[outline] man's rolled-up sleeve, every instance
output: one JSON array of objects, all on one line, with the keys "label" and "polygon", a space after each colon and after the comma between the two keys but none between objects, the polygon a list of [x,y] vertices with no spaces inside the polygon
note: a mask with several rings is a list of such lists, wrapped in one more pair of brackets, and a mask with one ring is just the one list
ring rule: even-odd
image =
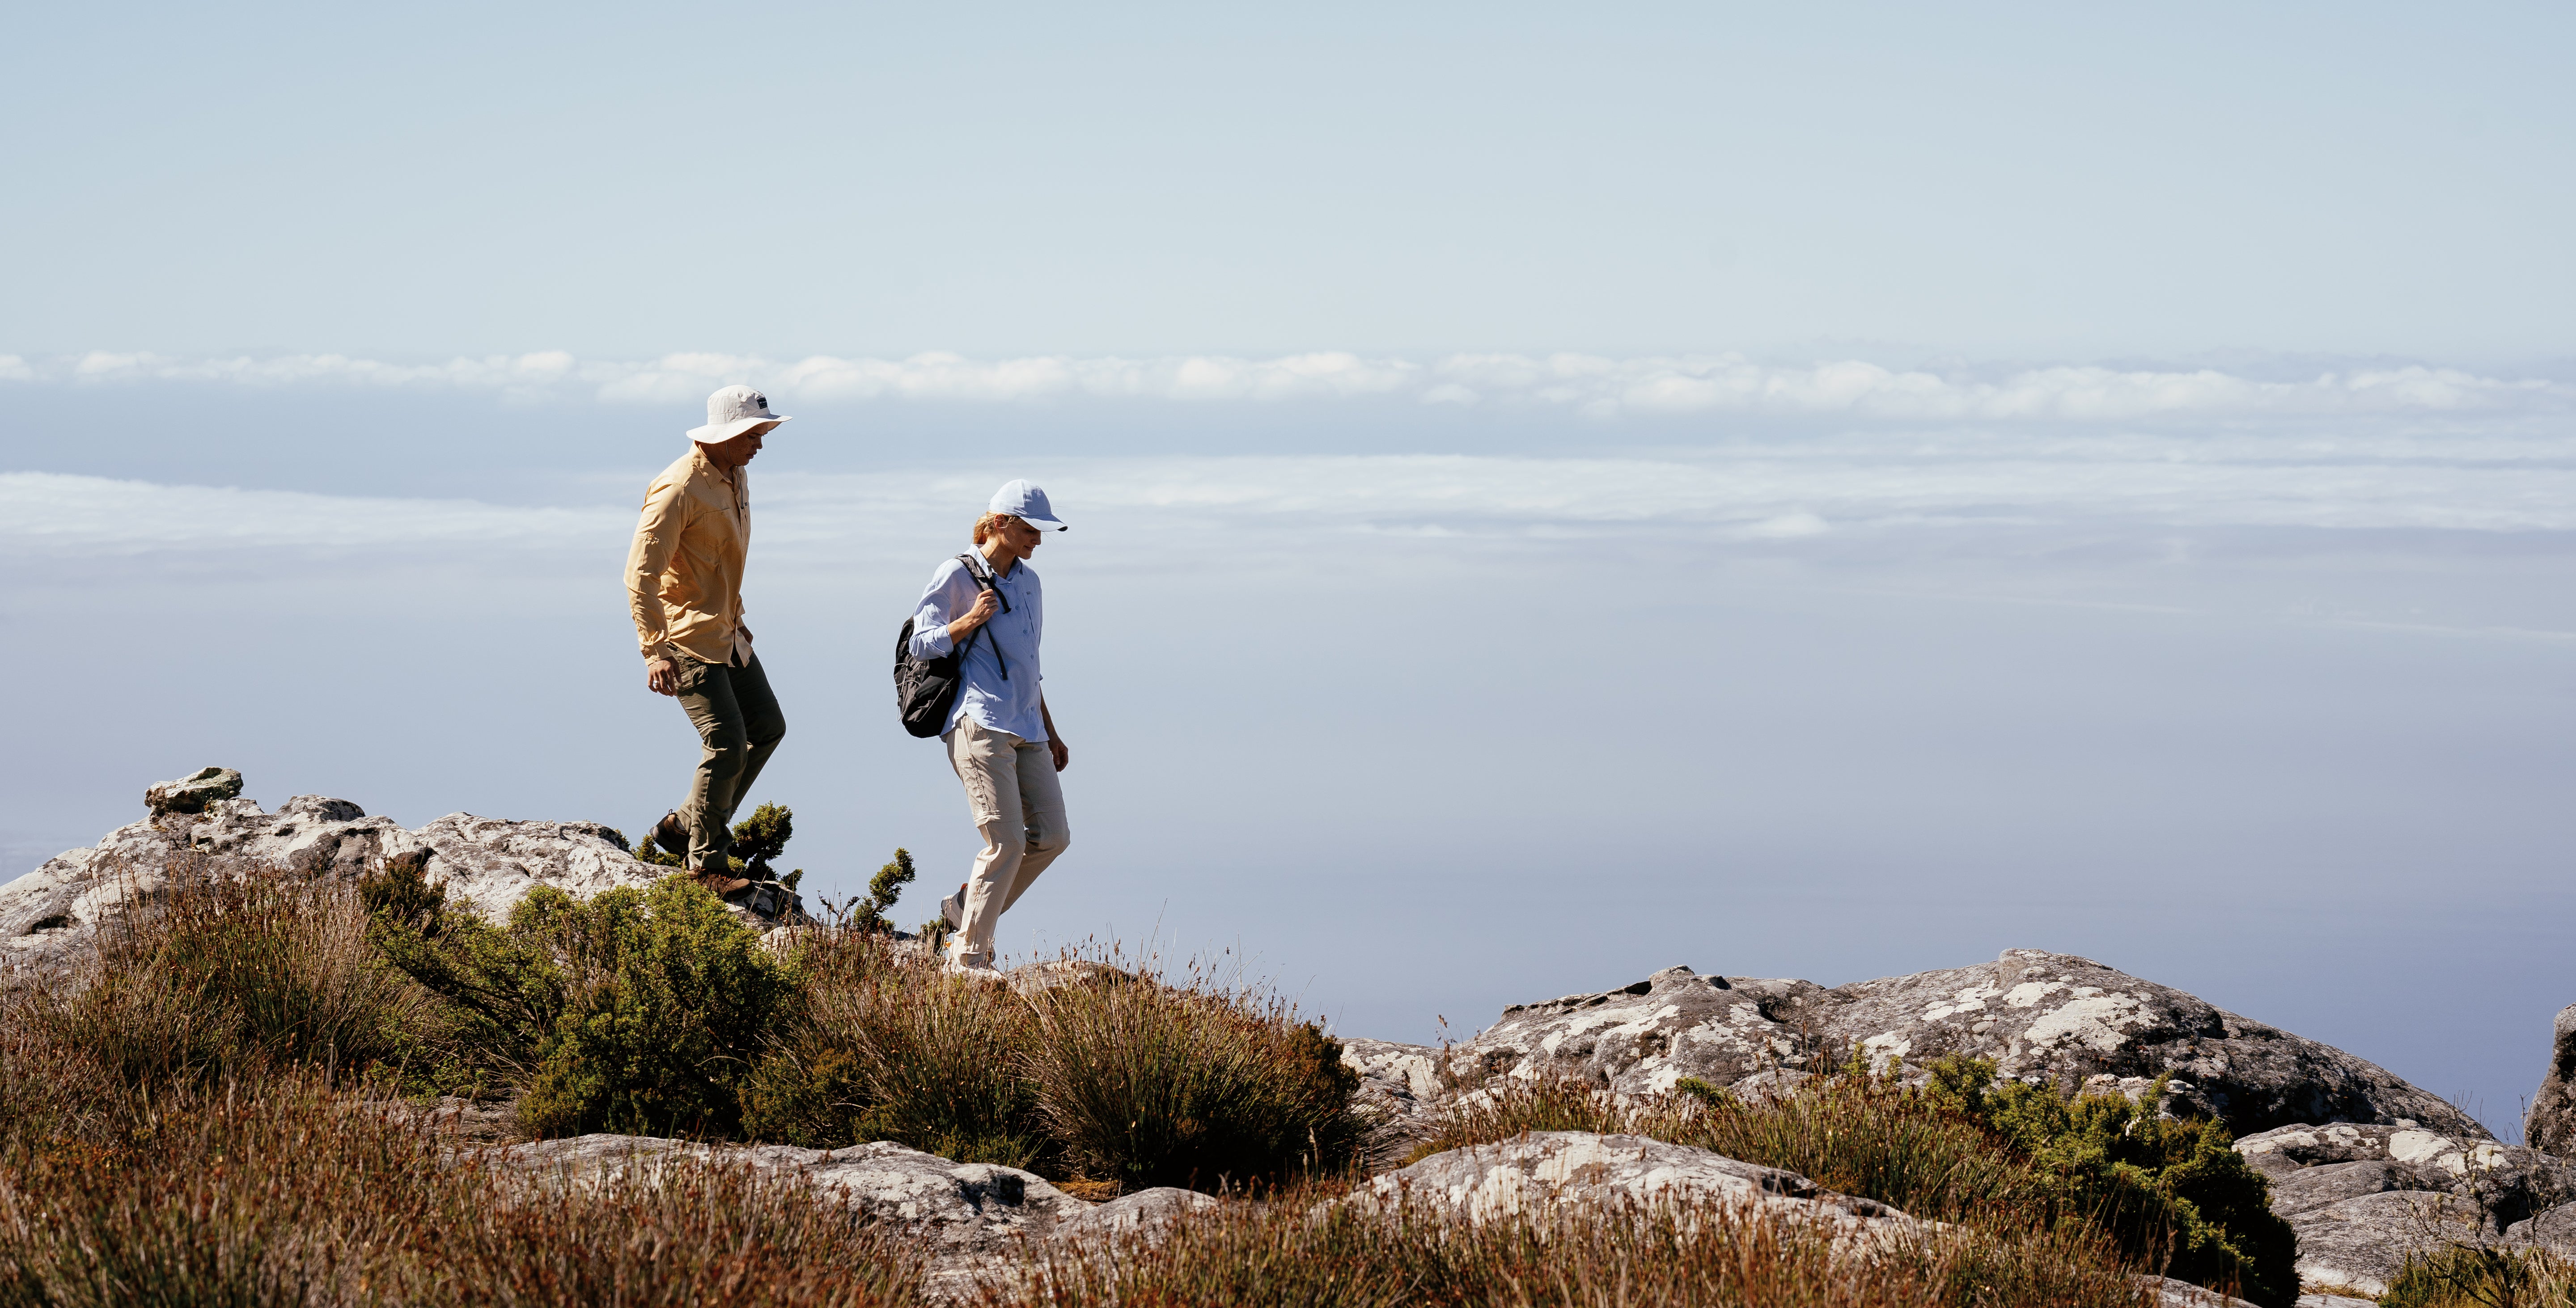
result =
[{"label": "man's rolled-up sleeve", "polygon": [[630,550],[626,572],[631,614],[637,630],[641,652],[648,659],[662,653],[669,637],[660,592],[661,581],[685,525],[686,501],[682,484],[676,480],[655,485],[648,494]]}]

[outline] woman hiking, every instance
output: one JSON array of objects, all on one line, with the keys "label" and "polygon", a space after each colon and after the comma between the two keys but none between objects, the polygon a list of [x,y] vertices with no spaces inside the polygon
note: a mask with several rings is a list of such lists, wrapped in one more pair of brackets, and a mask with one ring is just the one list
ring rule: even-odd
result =
[{"label": "woman hiking", "polygon": [[934,571],[914,617],[908,653],[926,661],[963,647],[956,700],[941,739],[965,788],[973,820],[984,842],[965,883],[940,906],[953,932],[945,957],[951,969],[992,974],[993,939],[999,919],[1064,850],[1070,837],[1058,777],[1070,759],[1044,700],[1040,656],[1044,603],[1039,578],[1026,562],[1047,534],[1068,529],[1053,514],[1044,490],[1025,479],[1002,486],[971,530],[976,552],[945,561]]}]

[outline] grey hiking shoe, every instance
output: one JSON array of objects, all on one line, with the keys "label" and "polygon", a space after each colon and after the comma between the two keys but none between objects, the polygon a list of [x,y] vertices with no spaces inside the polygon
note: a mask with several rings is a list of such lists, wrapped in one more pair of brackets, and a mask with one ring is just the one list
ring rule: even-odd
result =
[{"label": "grey hiking shoe", "polygon": [[962,882],[956,893],[943,899],[939,905],[942,918],[952,930],[963,930],[964,898],[968,887]]}]

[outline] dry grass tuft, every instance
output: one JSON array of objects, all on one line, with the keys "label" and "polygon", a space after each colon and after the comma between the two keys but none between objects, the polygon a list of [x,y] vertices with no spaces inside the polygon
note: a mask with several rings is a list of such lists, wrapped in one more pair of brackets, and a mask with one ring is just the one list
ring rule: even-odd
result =
[{"label": "dry grass tuft", "polygon": [[2143,1308],[2153,1302],[2100,1246],[2099,1238],[2076,1230],[2011,1238],[1953,1228],[1867,1258],[1837,1255],[1826,1233],[1794,1219],[1724,1207],[1613,1209],[1574,1205],[1471,1225],[1407,1208],[1317,1207],[1301,1202],[1229,1205],[1153,1239],[1136,1237],[1055,1252],[1035,1263],[1020,1282],[987,1289],[982,1308],[1225,1308],[1289,1304],[1357,1308],[1424,1305],[1463,1308],[1926,1308],[1932,1304],[1982,1308]]},{"label": "dry grass tuft", "polygon": [[22,1151],[0,1185],[0,1306],[245,1305],[682,1305],[709,1302],[854,1308],[914,1303],[920,1263],[898,1240],[789,1184],[710,1164],[682,1164],[594,1188],[542,1192],[444,1154],[434,1136],[309,1078],[287,1078],[246,1099],[202,1098],[163,1107],[150,1121],[149,1149]]}]

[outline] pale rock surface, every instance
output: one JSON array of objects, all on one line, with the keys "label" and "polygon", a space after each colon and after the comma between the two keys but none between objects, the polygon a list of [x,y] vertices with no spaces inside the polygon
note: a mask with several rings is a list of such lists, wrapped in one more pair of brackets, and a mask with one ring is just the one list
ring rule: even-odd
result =
[{"label": "pale rock surface", "polygon": [[1723,1087],[1774,1069],[1809,1071],[1839,1066],[1857,1042],[1875,1066],[1895,1057],[1911,1073],[1947,1053],[1992,1058],[2003,1076],[2135,1093],[2153,1077],[2170,1073],[2175,1106],[2215,1114],[2241,1134],[2294,1122],[2411,1120],[2460,1139],[2487,1139],[2475,1121],[2441,1099],[2338,1049],[2218,1009],[2196,998],[2076,956],[2009,949],[1993,963],[1827,987],[1804,981],[1698,975],[1686,967],[1672,967],[1622,989],[1518,1006],[1455,1052],[1465,1072],[1519,1076],[1571,1073],[1628,1094],[1664,1090],[1686,1075]]},{"label": "pale rock surface", "polygon": [[[2135,1282],[2156,1292],[2158,1308],[2258,1308],[2252,1303],[2186,1282],[2159,1276],[2139,1275],[2132,1278]],[[2346,1300],[2341,1303],[2356,1305],[2363,1301]]]},{"label": "pale rock surface", "polygon": [[1839,1243],[1854,1240],[1867,1247],[1929,1227],[1891,1206],[1822,1189],[1797,1173],[1741,1162],[1710,1151],[1637,1136],[1566,1132],[1531,1132],[1512,1140],[1445,1151],[1371,1181],[1350,1200],[1424,1207],[1472,1222],[1570,1203],[1611,1204],[1710,1203],[1751,1211],[1765,1211],[1820,1225]]},{"label": "pale rock surface", "polygon": [[1050,1238],[1080,1240],[1130,1236],[1138,1232],[1159,1230],[1201,1211],[1222,1205],[1223,1201],[1211,1195],[1175,1187],[1156,1187],[1113,1199],[1059,1220],[1049,1233]]},{"label": "pale rock surface", "polygon": [[[273,815],[246,798],[206,798],[197,813],[173,809],[111,832],[95,847],[68,851],[0,887],[0,977],[41,974],[68,961],[106,919],[132,899],[150,900],[165,892],[176,863],[272,867],[351,880],[382,860],[419,860],[427,880],[444,888],[451,903],[469,906],[497,922],[535,886],[548,885],[581,898],[618,886],[647,887],[669,870],[636,860],[607,826],[588,822],[510,821],[459,813],[408,830],[347,800],[306,795],[290,798]],[[778,886],[764,885],[761,899],[731,906],[738,917],[764,932],[803,918],[802,902]],[[152,789],[201,785],[194,778]]]},{"label": "pale rock surface", "polygon": [[[539,1184],[593,1185],[679,1157],[745,1167],[795,1180],[874,1219],[896,1225],[926,1242],[937,1256],[999,1253],[1023,1236],[1047,1234],[1061,1221],[1086,1213],[1094,1206],[1063,1192],[1031,1172],[989,1164],[959,1163],[886,1141],[835,1150],[701,1144],[654,1137],[596,1134],[499,1148],[488,1155],[497,1165]],[[1132,1207],[1147,1213],[1160,1201],[1149,1200]]]},{"label": "pale rock surface", "polygon": [[2390,1125],[2341,1123],[2287,1126],[2240,1138],[2233,1147],[2271,1181],[2271,1209],[2290,1223],[2298,1238],[2298,1272],[2303,1282],[2384,1293],[2409,1254],[2428,1254],[2451,1242],[2551,1242],[2562,1230],[2576,1235],[2576,1211],[2563,1206],[2576,1195],[2576,1166],[2531,1149],[2439,1134],[2406,1122]]},{"label": "pale rock surface", "polygon": [[1336,1037],[1342,1042],[1342,1062],[1361,1074],[1361,1086],[1356,1099],[1362,1108],[1385,1118],[1405,1118],[1423,1111],[1445,1091],[1440,1081],[1440,1053],[1436,1048],[1360,1037]]},{"label": "pale rock surface", "polygon": [[199,813],[214,801],[238,798],[243,788],[243,776],[234,769],[210,766],[183,778],[147,787],[144,798],[148,813],[157,816],[170,813]]},{"label": "pale rock surface", "polygon": [[2525,1138],[2531,1147],[2562,1157],[2576,1158],[2576,1004],[2560,1010],[2553,1024],[2552,1050],[2549,1065],[2526,1113]]}]

